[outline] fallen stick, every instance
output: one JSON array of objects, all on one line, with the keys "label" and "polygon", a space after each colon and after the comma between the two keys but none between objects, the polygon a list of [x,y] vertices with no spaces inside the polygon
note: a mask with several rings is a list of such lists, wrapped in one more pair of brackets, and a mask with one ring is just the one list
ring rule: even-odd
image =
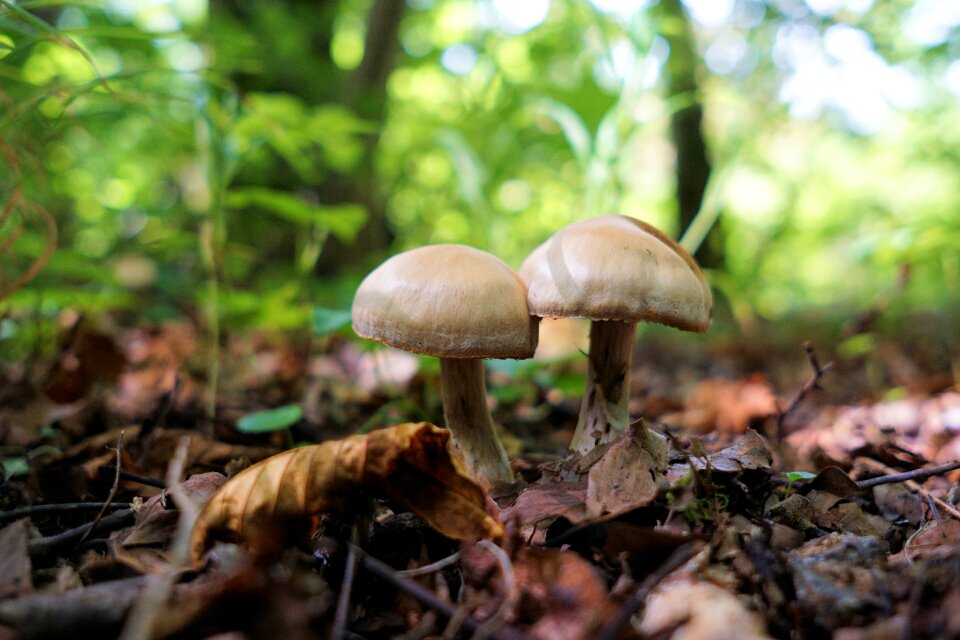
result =
[{"label": "fallen stick", "polygon": [[898,473],[892,473],[860,481],[856,481],[860,489],[868,489],[879,485],[904,482],[911,480],[924,480],[928,478],[946,473],[960,468],[960,460],[932,467],[916,469],[911,471]]},{"label": "fallen stick", "polygon": [[63,547],[77,543],[89,532],[98,534],[118,529],[133,523],[134,513],[133,509],[123,509],[105,517],[98,523],[89,523],[61,533],[30,542],[29,551],[31,558],[44,557]]},{"label": "fallen stick", "polygon": [[652,573],[648,575],[636,590],[622,605],[614,618],[594,636],[594,640],[614,640],[619,637],[623,628],[627,626],[633,616],[643,609],[647,596],[657,585],[671,573],[682,566],[703,548],[699,544],[688,543],[679,547]]},{"label": "fallen stick", "polygon": [[78,544],[82,544],[96,527],[102,519],[116,495],[119,485],[122,468],[121,462],[122,458],[122,447],[124,432],[121,428],[118,438],[116,449],[116,471],[111,488],[106,500],[105,504],[96,517],[91,528],[82,536]]},{"label": "fallen stick", "polygon": [[[956,519],[960,521],[960,511],[955,507],[939,498],[933,496],[917,482],[911,479],[903,481],[906,486],[928,500],[932,500],[936,505],[948,513]],[[895,475],[899,473],[894,469],[875,460],[868,458],[859,458],[858,460],[867,466],[889,475]]]},{"label": "fallen stick", "polygon": [[[456,615],[457,607],[449,602],[443,600],[434,593],[417,582],[400,576],[390,566],[358,549],[361,567],[409,595],[428,607],[435,610],[448,619]],[[497,629],[491,631],[487,637],[493,640],[522,640],[523,636],[519,631],[509,626],[504,625]],[[481,628],[482,622],[471,616],[467,616],[463,621],[463,627],[473,634]]]},{"label": "fallen stick", "polygon": [[812,377],[806,382],[785,410],[778,409],[776,420],[776,434],[778,442],[783,439],[784,424],[788,416],[792,414],[806,397],[814,390],[821,389],[820,382],[821,378],[832,371],[836,364],[831,361],[821,366],[814,350],[812,342],[806,341],[803,346],[811,366],[814,372]]},{"label": "fallen stick", "polygon": [[350,602],[356,570],[358,553],[357,540],[357,528],[354,526],[351,543],[348,549],[348,553],[333,623],[330,635],[331,640],[343,640],[346,634],[349,615]]},{"label": "fallen stick", "polygon": [[147,578],[139,577],[109,582],[60,593],[39,593],[0,602],[0,624],[14,628],[20,638],[51,637],[66,635],[73,637],[105,637],[106,633],[118,631],[132,603],[138,598]]},{"label": "fallen stick", "polygon": [[[100,502],[81,502],[77,503],[68,503],[33,505],[0,512],[0,524],[16,520],[21,518],[42,515],[53,515],[85,511],[98,511],[104,508],[108,503]],[[128,508],[125,503],[111,503],[107,508],[119,509]]]},{"label": "fallen stick", "polygon": [[[121,469],[119,473],[121,479],[157,488],[164,489],[167,487],[166,483],[160,480],[153,478],[129,472]],[[102,475],[112,474],[116,473],[116,465],[109,464],[98,467],[98,473]]]}]

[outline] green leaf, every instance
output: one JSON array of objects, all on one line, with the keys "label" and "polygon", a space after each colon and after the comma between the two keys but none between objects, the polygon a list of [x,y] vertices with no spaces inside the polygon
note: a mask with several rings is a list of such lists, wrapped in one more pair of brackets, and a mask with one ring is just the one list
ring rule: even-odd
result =
[{"label": "green leaf", "polygon": [[346,310],[315,307],[313,311],[313,331],[315,335],[323,336],[338,330],[346,326],[351,323],[351,311]]},{"label": "green leaf", "polygon": [[799,480],[809,480],[815,478],[817,474],[803,471],[791,471],[789,472],[784,472],[783,474],[787,479],[790,485]]},{"label": "green leaf", "polygon": [[591,154],[591,136],[584,122],[576,112],[566,105],[551,99],[542,99],[536,106],[537,111],[551,119],[559,126],[577,161],[582,167],[586,167]]},{"label": "green leaf", "polygon": [[246,415],[237,422],[236,429],[242,433],[253,434],[260,434],[281,431],[288,428],[301,419],[304,413],[299,405],[292,404],[277,408],[261,411]]},{"label": "green leaf", "polygon": [[319,205],[310,203],[291,193],[262,187],[247,187],[230,190],[225,194],[224,202],[227,207],[233,209],[258,208],[298,224],[321,226],[344,242],[352,242],[367,219],[367,212],[362,205],[350,203],[334,205]]},{"label": "green leaf", "polygon": [[30,463],[24,455],[17,457],[8,457],[0,459],[2,465],[5,478],[11,478],[28,474],[30,469]]},{"label": "green leaf", "polygon": [[486,171],[482,161],[461,132],[453,129],[444,129],[436,137],[438,144],[446,150],[454,167],[459,192],[464,201],[475,210],[482,209],[484,202],[483,187],[487,180]]},{"label": "green leaf", "polygon": [[837,351],[844,358],[854,358],[866,355],[875,350],[875,341],[873,335],[868,333],[856,335],[839,344]]}]

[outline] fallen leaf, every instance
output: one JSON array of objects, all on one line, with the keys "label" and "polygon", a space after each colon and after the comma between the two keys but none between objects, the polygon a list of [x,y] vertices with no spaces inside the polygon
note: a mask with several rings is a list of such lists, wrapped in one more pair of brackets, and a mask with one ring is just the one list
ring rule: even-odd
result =
[{"label": "fallen leaf", "polygon": [[684,409],[681,413],[662,416],[663,421],[678,425],[691,432],[704,433],[715,429],[721,433],[734,434],[744,433],[749,427],[758,427],[771,415],[777,413],[776,399],[770,384],[763,376],[756,374],[746,379],[712,379],[699,382],[690,397],[686,400]]},{"label": "fallen leaf", "polygon": [[810,489],[822,491],[835,495],[840,498],[849,498],[862,492],[857,482],[850,478],[848,474],[838,467],[834,466],[828,466],[819,472],[815,478],[810,482]]},{"label": "fallen leaf", "polygon": [[923,528],[910,538],[903,551],[904,555],[910,560],[915,561],[930,557],[942,556],[946,557],[956,553],[960,540],[960,522],[953,520],[945,520],[939,523],[935,522]]},{"label": "fallen leaf", "polygon": [[836,505],[825,514],[817,519],[817,523],[824,528],[831,525],[834,529],[863,536],[871,536],[884,537],[891,525],[881,516],[865,513],[858,503],[845,502]]},{"label": "fallen leaf", "polygon": [[589,469],[586,497],[587,513],[592,516],[599,516],[605,513],[618,514],[649,504],[657,495],[656,475],[667,467],[667,446],[662,436],[641,425],[635,425],[621,434],[594,465]]},{"label": "fallen leaf", "polygon": [[513,504],[501,511],[501,520],[508,525],[512,523],[518,527],[521,537],[530,544],[543,544],[548,527],[561,516],[575,525],[587,520],[586,495],[583,485],[571,483],[553,483],[534,486],[524,490]]},{"label": "fallen leaf", "polygon": [[[736,440],[732,445],[709,456],[711,466],[715,471],[734,472],[750,469],[770,469],[772,462],[772,456],[769,448],[764,438],[755,431],[750,429]],[[707,467],[700,458],[693,458],[699,469]]]},{"label": "fallen leaf", "polygon": [[192,533],[191,547],[194,559],[198,560],[214,539],[222,536],[260,551],[271,550],[279,543],[307,532],[311,517],[321,512],[343,508],[363,490],[389,498],[420,517],[442,534],[455,539],[466,540],[501,536],[504,528],[484,510],[488,503],[485,491],[456,468],[447,450],[449,432],[428,423],[408,423],[366,434],[286,451],[250,467],[230,479],[205,506]]},{"label": "fallen leaf", "polygon": [[925,517],[925,505],[923,499],[904,485],[900,483],[893,483],[873,487],[874,500],[883,515],[888,521],[892,522],[902,517],[909,521],[913,526],[919,526]]},{"label": "fallen leaf", "polygon": [[29,519],[24,518],[16,521],[0,530],[0,599],[19,596],[33,591],[33,587],[31,575],[32,568],[28,550],[29,529],[30,523]]},{"label": "fallen leaf", "polygon": [[[523,629],[523,637],[538,640],[552,640],[558,638],[573,640],[584,640],[592,636],[617,613],[603,577],[598,569],[574,552],[566,550],[525,547],[518,548],[511,560],[514,578],[519,595],[514,617],[511,623]],[[478,602],[490,602],[487,592],[493,591],[498,595],[505,589],[492,555],[478,548],[466,547],[462,551],[462,564],[467,582],[480,589]]]},{"label": "fallen leaf", "polygon": [[70,343],[65,347],[43,385],[44,394],[55,402],[61,404],[68,404],[84,398],[96,383],[112,384],[118,379],[127,363],[126,357],[112,337],[88,326],[86,322],[81,321],[79,325],[73,328],[70,337]]},{"label": "fallen leaf", "polygon": [[[166,568],[167,557],[165,548],[171,540],[176,530],[180,515],[179,511],[175,509],[168,495],[168,489],[147,499],[136,512],[135,523],[132,527],[116,532],[110,536],[108,547],[115,561],[142,574],[155,573]],[[226,477],[216,471],[192,475],[182,485],[183,492],[197,504],[205,504],[210,498],[226,481]]]}]

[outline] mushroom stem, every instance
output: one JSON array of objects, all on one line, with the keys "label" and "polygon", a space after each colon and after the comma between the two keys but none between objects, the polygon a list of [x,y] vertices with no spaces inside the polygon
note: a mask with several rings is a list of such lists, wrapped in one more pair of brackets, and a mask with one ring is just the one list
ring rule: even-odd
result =
[{"label": "mushroom stem", "polygon": [[445,421],[455,443],[462,455],[467,472],[471,477],[481,480],[491,487],[497,484],[512,482],[514,478],[504,450],[496,434],[486,402],[486,392],[483,360],[468,358],[440,358],[442,393]]},{"label": "mushroom stem", "polygon": [[591,326],[587,376],[585,390],[577,427],[570,446],[572,451],[583,454],[600,444],[612,441],[629,426],[628,402],[630,369],[637,323],[613,321],[592,321]]}]

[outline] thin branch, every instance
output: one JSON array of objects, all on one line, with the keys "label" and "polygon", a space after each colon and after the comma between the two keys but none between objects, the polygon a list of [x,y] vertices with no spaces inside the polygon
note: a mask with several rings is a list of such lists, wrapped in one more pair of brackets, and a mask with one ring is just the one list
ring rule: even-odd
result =
[{"label": "thin branch", "polygon": [[74,512],[100,510],[107,508],[119,509],[128,508],[126,504],[118,503],[94,502],[82,502],[78,503],[45,504],[28,506],[0,512],[0,523],[10,522],[25,517],[29,517],[38,515],[59,514]]},{"label": "thin branch", "polygon": [[[434,593],[415,581],[399,576],[396,571],[386,564],[368,555],[362,549],[357,549],[361,565],[366,570],[409,595],[428,607],[435,610],[448,619],[456,615],[457,608],[451,603],[441,599]],[[518,630],[506,625],[490,633],[488,637],[493,640],[522,640],[523,636]],[[482,623],[471,616],[467,616],[462,625],[472,633],[477,631]]]},{"label": "thin branch", "polygon": [[155,637],[155,631],[158,617],[164,614],[164,607],[174,587],[174,582],[180,571],[189,564],[189,536],[199,513],[198,505],[183,491],[182,480],[189,452],[190,436],[184,436],[180,440],[168,467],[166,477],[169,492],[180,513],[177,525],[168,555],[169,560],[163,572],[149,576],[140,598],[136,603],[130,613],[119,637],[123,640],[148,640]]},{"label": "thin branch", "polygon": [[778,441],[782,440],[784,433],[784,424],[786,420],[812,391],[821,389],[820,380],[835,368],[835,363],[831,361],[821,366],[815,352],[811,341],[806,341],[803,346],[811,366],[814,372],[812,377],[806,382],[785,410],[778,409],[776,420],[776,433]]},{"label": "thin branch", "polygon": [[348,620],[349,608],[357,563],[357,546],[358,538],[356,525],[354,526],[349,547],[343,576],[332,628],[330,635],[331,640],[341,640],[345,637]]},{"label": "thin branch", "polygon": [[407,570],[397,571],[397,575],[408,578],[423,576],[438,572],[460,561],[462,553],[458,551],[453,554],[435,562],[413,569]]},{"label": "thin branch", "polygon": [[113,482],[105,503],[93,522],[93,526],[81,539],[78,544],[82,544],[89,535],[90,532],[101,520],[114,498],[118,489],[120,480],[120,473],[122,469],[122,443],[124,434],[124,430],[121,429],[118,436],[116,451],[116,471]]},{"label": "thin branch", "polygon": [[868,489],[880,485],[905,482],[910,480],[914,480],[918,481],[949,472],[960,468],[960,460],[932,467],[916,469],[911,471],[899,473],[892,473],[856,482],[860,489]]},{"label": "thin branch", "polygon": [[490,541],[483,540],[476,543],[482,548],[493,554],[496,558],[500,566],[501,574],[504,583],[505,593],[504,600],[495,614],[483,622],[473,634],[470,640],[483,640],[491,636],[495,631],[503,626],[508,618],[513,612],[519,599],[519,591],[510,559],[504,550]]},{"label": "thin branch", "polygon": [[94,523],[89,523],[53,536],[50,536],[33,541],[29,545],[29,552],[31,557],[42,557],[48,555],[58,549],[71,544],[75,544],[90,530],[97,534],[113,531],[129,525],[133,521],[134,513],[133,509],[123,509],[103,518],[94,528]]},{"label": "thin branch", "polygon": [[[167,484],[160,480],[122,470],[118,470],[121,479],[157,488],[163,489],[167,488]],[[102,475],[117,472],[117,465],[103,465],[98,468],[98,473]]]},{"label": "thin branch", "polygon": [[[909,489],[916,492],[926,499],[931,500],[939,507],[948,513],[960,522],[960,511],[954,506],[931,494],[918,483],[914,480],[905,480],[904,483]],[[874,469],[890,475],[897,474],[896,470],[875,460],[868,458],[858,458],[858,461]]]},{"label": "thin branch", "polygon": [[671,573],[681,567],[696,554],[700,551],[701,547],[693,543],[688,543],[679,547],[652,573],[648,575],[633,594],[622,605],[614,618],[595,636],[593,640],[614,640],[619,637],[622,630],[629,622],[632,617],[643,609],[647,596],[657,585]]}]

